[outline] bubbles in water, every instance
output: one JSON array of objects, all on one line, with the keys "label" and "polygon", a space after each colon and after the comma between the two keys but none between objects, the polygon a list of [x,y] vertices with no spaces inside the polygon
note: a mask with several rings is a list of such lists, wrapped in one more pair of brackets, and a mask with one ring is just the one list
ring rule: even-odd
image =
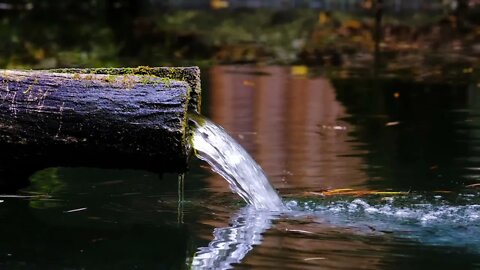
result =
[{"label": "bubbles in water", "polygon": [[461,194],[450,200],[446,199],[439,195],[431,196],[410,194],[405,196],[391,197],[367,196],[360,198],[349,198],[337,196],[300,202],[295,200],[287,201],[286,205],[294,212],[308,212],[310,216],[314,216],[319,223],[328,224],[337,227],[348,227],[364,233],[388,233],[398,237],[414,240],[425,244],[467,247],[480,253],[480,194]]}]

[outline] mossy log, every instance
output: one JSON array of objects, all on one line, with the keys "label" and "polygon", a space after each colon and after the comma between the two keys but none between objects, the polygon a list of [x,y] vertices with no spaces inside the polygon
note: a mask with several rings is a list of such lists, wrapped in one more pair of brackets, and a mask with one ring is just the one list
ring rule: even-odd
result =
[{"label": "mossy log", "polygon": [[53,166],[80,166],[143,169],[158,172],[181,172],[186,169],[190,151],[188,141],[187,110],[198,111],[200,98],[199,69],[195,67],[187,68],[154,68],[141,67],[135,68],[101,69],[68,69],[41,71],[22,71],[6,70],[0,71],[0,150],[0,171],[11,168],[32,170]]}]

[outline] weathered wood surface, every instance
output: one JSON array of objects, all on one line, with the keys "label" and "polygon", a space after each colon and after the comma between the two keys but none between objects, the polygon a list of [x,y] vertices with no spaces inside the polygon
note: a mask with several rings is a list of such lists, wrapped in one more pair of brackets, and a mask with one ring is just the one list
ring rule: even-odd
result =
[{"label": "weathered wood surface", "polygon": [[[187,110],[198,111],[200,95],[199,72],[197,68],[136,68],[134,69],[89,69],[85,70],[67,69],[52,71],[19,71],[5,70],[0,72],[0,171],[12,168],[39,169],[50,166],[82,166],[124,168],[135,168],[161,172],[178,172],[186,170],[189,154],[189,146],[187,142]],[[166,76],[175,73],[178,77]]]},{"label": "weathered wood surface", "polygon": [[93,68],[77,69],[71,68],[50,70],[50,72],[81,74],[103,74],[112,76],[129,74],[133,75],[164,78],[183,81],[187,82],[191,89],[190,93],[189,110],[193,111],[200,112],[201,98],[200,71],[199,67],[147,67],[141,66],[134,68]]}]

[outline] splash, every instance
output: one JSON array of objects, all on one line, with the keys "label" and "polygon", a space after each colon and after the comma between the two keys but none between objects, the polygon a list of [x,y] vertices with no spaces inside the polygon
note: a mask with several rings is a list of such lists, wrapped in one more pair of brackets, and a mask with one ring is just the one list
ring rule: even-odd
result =
[{"label": "splash", "polygon": [[232,191],[236,193],[257,210],[283,211],[285,207],[280,197],[270,184],[265,174],[261,168],[245,150],[219,126],[201,116],[194,114],[189,114],[192,133],[191,138],[193,147],[198,157],[210,164],[213,170],[226,179],[229,184]]},{"label": "splash", "polygon": [[348,228],[359,234],[383,234],[411,240],[426,245],[465,248],[476,253],[480,252],[480,240],[478,236],[480,229],[480,193],[467,193],[442,195],[434,194],[417,194],[413,193],[408,195],[388,197],[372,195],[362,197],[336,196],[329,198],[301,200],[290,200],[285,203],[291,209],[290,216],[296,217],[307,216],[315,223],[328,224],[336,228]]}]

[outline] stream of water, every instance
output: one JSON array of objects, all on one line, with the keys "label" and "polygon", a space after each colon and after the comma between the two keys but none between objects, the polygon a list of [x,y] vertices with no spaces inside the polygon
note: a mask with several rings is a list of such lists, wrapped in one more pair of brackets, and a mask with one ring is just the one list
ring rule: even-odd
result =
[{"label": "stream of water", "polygon": [[213,170],[225,178],[228,182],[232,191],[236,193],[256,209],[263,210],[280,211],[285,209],[283,202],[271,185],[262,169],[245,150],[220,127],[200,115],[191,114],[190,119],[193,125],[192,143],[198,157],[210,164]]}]

